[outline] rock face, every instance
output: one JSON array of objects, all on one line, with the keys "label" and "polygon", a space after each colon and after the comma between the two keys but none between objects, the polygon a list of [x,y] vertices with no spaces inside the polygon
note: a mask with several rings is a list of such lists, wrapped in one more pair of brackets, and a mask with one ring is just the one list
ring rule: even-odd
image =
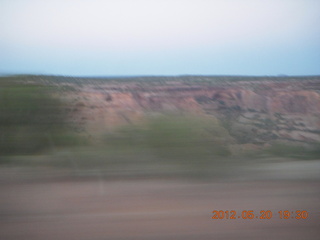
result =
[{"label": "rock face", "polygon": [[241,143],[264,143],[276,139],[303,142],[320,142],[320,78],[314,77],[310,79],[263,79],[255,81],[246,80],[238,81],[204,82],[179,79],[168,79],[164,81],[133,81],[119,82],[115,81],[83,83],[81,87],[76,86],[76,91],[71,91],[65,98],[69,99],[72,104],[71,110],[74,121],[81,122],[86,130],[97,132],[107,130],[119,125],[128,124],[143,120],[147,114],[162,112],[187,112],[202,115],[213,115],[221,119],[225,126]]}]

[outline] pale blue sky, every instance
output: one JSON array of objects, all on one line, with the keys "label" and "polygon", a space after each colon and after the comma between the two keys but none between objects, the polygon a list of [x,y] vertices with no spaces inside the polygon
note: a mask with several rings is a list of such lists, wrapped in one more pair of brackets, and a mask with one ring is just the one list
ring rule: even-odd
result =
[{"label": "pale blue sky", "polygon": [[44,74],[89,76],[132,75],[179,75],[190,74],[213,75],[320,75],[320,0],[315,0],[0,0],[0,74]]}]

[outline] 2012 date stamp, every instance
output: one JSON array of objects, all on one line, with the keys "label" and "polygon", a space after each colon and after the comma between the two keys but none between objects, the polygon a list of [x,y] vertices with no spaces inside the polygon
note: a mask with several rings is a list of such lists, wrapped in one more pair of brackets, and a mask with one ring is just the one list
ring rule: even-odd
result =
[{"label": "2012 date stamp", "polygon": [[281,210],[277,211],[265,210],[256,211],[252,210],[244,210],[240,211],[234,210],[213,210],[211,219],[229,219],[233,220],[238,219],[263,219],[261,220],[268,219],[276,218],[283,219],[294,219],[301,220],[308,219],[309,215],[309,212],[305,210]]}]

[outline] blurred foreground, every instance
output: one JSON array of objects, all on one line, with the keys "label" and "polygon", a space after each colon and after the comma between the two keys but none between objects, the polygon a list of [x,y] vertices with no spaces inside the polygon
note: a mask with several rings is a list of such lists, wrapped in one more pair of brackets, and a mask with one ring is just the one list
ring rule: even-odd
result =
[{"label": "blurred foreground", "polygon": [[[235,135],[227,122],[222,122],[213,116],[197,116],[179,112],[174,114],[148,113],[143,121],[106,131],[97,126],[99,132],[95,135],[76,132],[80,129],[70,121],[73,111],[67,108],[65,103],[54,97],[56,92],[51,88],[34,85],[13,85],[9,82],[1,82],[0,96],[0,239],[13,240],[50,240],[59,239],[63,240],[150,239],[270,239],[319,239],[320,215],[320,145],[290,145],[278,142],[262,145],[243,144],[236,141]],[[261,211],[272,211],[273,217],[269,219],[241,219],[241,212],[252,210],[258,215]],[[278,212],[287,210],[291,212],[306,211],[310,214],[304,219],[280,219]],[[214,210],[221,211],[236,210],[240,219],[211,219]],[[245,133],[240,135],[240,140],[248,137]]]},{"label": "blurred foreground", "polygon": [[[270,161],[236,169],[227,177],[222,177],[209,180],[191,179],[180,177],[174,178],[173,175],[153,177],[133,174],[134,169],[123,169],[132,174],[123,174],[121,178],[109,178],[107,173],[91,172],[90,176],[80,176],[68,171],[14,167],[3,167],[1,171],[0,192],[0,239],[66,240],[139,239],[261,239],[319,239],[320,177],[320,161],[290,161],[274,162]],[[244,210],[253,210],[257,214],[262,210],[270,210],[274,213],[272,219],[211,219],[213,210],[235,210],[239,213]],[[280,219],[277,212],[281,210],[305,210],[309,212],[308,219]]]}]

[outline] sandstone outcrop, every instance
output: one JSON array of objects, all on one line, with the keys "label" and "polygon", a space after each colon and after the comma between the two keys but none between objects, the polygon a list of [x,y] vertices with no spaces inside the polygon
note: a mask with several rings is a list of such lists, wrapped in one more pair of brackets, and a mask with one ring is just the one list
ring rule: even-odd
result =
[{"label": "sandstone outcrop", "polygon": [[264,143],[274,140],[284,140],[302,142],[320,142],[320,77],[313,77],[309,79],[299,78],[264,78],[252,80],[244,77],[236,81],[229,80],[225,81],[211,81],[198,77],[173,78],[143,79],[136,79],[105,81],[82,81],[81,85],[69,83],[75,90],[69,91],[66,97],[72,104],[71,110],[74,121],[81,123],[87,131],[101,132],[123,124],[130,124],[144,119],[148,114],[166,112],[187,112],[202,115],[213,115],[219,118],[238,140],[244,144],[248,143]]}]

